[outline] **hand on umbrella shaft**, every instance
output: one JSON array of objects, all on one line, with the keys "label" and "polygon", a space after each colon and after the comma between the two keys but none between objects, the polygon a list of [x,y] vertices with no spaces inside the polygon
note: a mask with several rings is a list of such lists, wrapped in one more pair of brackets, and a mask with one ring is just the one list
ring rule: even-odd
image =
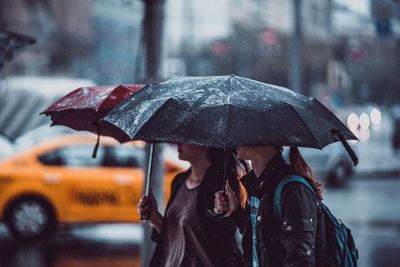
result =
[{"label": "hand on umbrella shaft", "polygon": [[141,217],[141,220],[148,220],[152,223],[158,221],[161,215],[158,211],[157,203],[150,189],[148,196],[143,196],[140,200],[137,206],[137,210]]},{"label": "hand on umbrella shaft", "polygon": [[237,210],[238,206],[239,206],[237,198],[235,194],[229,185],[228,181],[225,186],[225,193],[221,191],[215,193],[214,208],[214,212],[218,214],[221,214],[225,212],[224,217],[230,216],[233,212]]}]

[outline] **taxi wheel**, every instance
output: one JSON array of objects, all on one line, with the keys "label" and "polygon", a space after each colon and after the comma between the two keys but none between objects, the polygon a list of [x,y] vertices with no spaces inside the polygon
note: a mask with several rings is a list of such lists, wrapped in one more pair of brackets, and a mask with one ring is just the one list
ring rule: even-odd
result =
[{"label": "taxi wheel", "polygon": [[54,213],[50,205],[41,199],[33,198],[23,198],[16,201],[9,206],[6,216],[6,223],[12,235],[17,239],[26,241],[39,239],[50,235],[53,231],[55,227],[55,220]]}]

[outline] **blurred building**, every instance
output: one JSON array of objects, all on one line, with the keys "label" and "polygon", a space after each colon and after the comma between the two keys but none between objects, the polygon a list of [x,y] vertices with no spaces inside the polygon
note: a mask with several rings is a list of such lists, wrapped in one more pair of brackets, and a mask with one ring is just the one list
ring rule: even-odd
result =
[{"label": "blurred building", "polygon": [[77,79],[61,77],[37,76],[9,76],[1,81],[0,85],[0,135],[12,141],[28,131],[45,124],[50,125],[49,119],[43,115],[38,114],[43,111],[52,103],[62,96],[66,94],[73,89],[83,86],[92,86],[96,84],[93,81],[85,79]]},{"label": "blurred building", "polygon": [[[214,1],[197,0],[191,1],[171,0],[168,5],[177,7],[170,19],[175,27],[168,28],[170,35],[175,38],[170,47],[175,58],[181,56],[184,60],[184,74],[197,75],[214,75],[232,73],[284,86],[288,86],[289,54],[291,43],[291,37],[295,26],[293,0],[236,0]],[[306,93],[312,84],[327,80],[327,66],[330,55],[330,50],[332,25],[331,21],[332,13],[332,1],[302,0],[300,5],[303,47],[303,52],[301,56],[304,68],[304,85]]]},{"label": "blurred building", "polygon": [[[358,4],[363,3],[362,8],[357,9],[354,6],[352,9],[339,3],[336,7],[335,19],[336,25],[334,33],[336,40],[334,43],[334,58],[339,64],[338,66],[342,73],[339,77],[345,77],[351,80],[351,88],[330,86],[346,97],[348,103],[356,103],[375,102],[388,105],[400,101],[400,97],[397,92],[400,85],[397,75],[400,71],[400,2],[389,0],[365,0],[354,2]],[[338,72],[338,68],[332,68],[333,72]],[[341,80],[335,82],[340,85]]]},{"label": "blurred building", "polygon": [[362,35],[369,35],[373,34],[374,27],[373,22],[371,18],[369,6],[369,0],[346,1],[342,0],[334,0],[332,7],[332,33],[335,39],[339,36],[356,37]]},{"label": "blurred building", "polygon": [[[307,39],[328,40],[330,36],[331,28],[332,0],[323,1],[317,0],[301,0],[301,15],[302,17],[301,24],[304,36]],[[272,0],[268,1],[257,1],[257,10],[258,8],[264,25],[287,35],[289,35],[293,32],[293,28],[295,23],[293,13],[294,15],[293,7],[294,9],[293,0]]]},{"label": "blurred building", "polygon": [[13,74],[40,74],[63,73],[69,74],[69,64],[74,60],[78,59],[89,52],[93,46],[93,39],[91,19],[90,1],[82,1],[78,0],[66,1],[48,0],[40,1],[18,0],[5,0],[0,2],[0,27],[4,30],[12,31],[33,36],[38,40],[37,44],[28,50],[19,57],[10,63],[6,71]]},{"label": "blurred building", "polygon": [[91,1],[91,5],[94,42],[93,48],[90,54],[78,61],[74,61],[72,67],[72,71],[74,75],[91,79],[95,81],[99,84],[108,84],[137,83],[136,70],[140,65],[136,60],[138,56],[141,42],[141,30],[143,15],[143,8],[142,1],[124,0],[117,1],[113,0],[98,0]]},{"label": "blurred building", "polygon": [[140,31],[143,14],[143,5],[141,1],[125,0],[118,1],[108,0],[73,0],[67,1],[55,0],[32,1],[28,0],[5,0],[0,2],[0,28],[6,30],[22,33],[37,37],[37,44],[22,54],[18,58],[11,62],[6,70],[7,74],[44,74],[51,75],[55,74],[94,79],[98,84],[111,83],[132,83],[135,79],[135,61],[140,41]]},{"label": "blurred building", "polygon": [[[251,25],[263,28],[267,27],[284,34],[289,35],[292,33],[294,24],[293,11],[293,0],[225,0],[221,1],[201,0],[186,1],[182,0],[167,0],[169,31],[172,50],[180,47],[182,43],[190,39],[194,46],[203,45],[209,41],[214,39],[228,36],[233,31],[232,24],[237,21],[242,24]],[[303,19],[302,21],[304,33],[307,37],[322,39],[328,39],[330,33],[331,27],[332,0],[325,1],[311,0],[303,0],[301,10]]]},{"label": "blurred building", "polygon": [[[143,18],[143,0],[43,0],[39,1],[23,0],[1,0],[0,5],[0,28],[37,37],[38,41],[6,65],[2,72],[3,77],[18,75],[54,75],[89,79],[98,84],[135,83],[140,79],[141,61],[141,26]],[[176,75],[214,75],[232,73],[288,87],[291,41],[294,25],[294,0],[222,0],[218,1],[204,0],[167,0],[166,4],[165,37],[164,47],[166,56],[164,78]],[[355,1],[337,0],[300,0],[302,39],[302,73],[304,92],[330,100],[339,99],[343,103],[373,99],[387,100],[390,94],[394,95],[400,85],[396,75],[400,72],[399,56],[400,52],[400,4],[398,0],[359,0]],[[0,90],[6,91],[8,85],[4,82]],[[2,105],[11,105],[12,101],[5,101]],[[28,106],[20,103],[18,109]]]},{"label": "blurred building", "polygon": [[[27,48],[14,59],[6,63],[2,73],[0,92],[0,132],[12,139],[16,138],[28,130],[48,121],[38,116],[38,112],[49,105],[57,97],[61,96],[61,91],[65,93],[81,86],[87,85],[87,81],[98,84],[136,83],[138,77],[136,68],[141,67],[136,63],[141,36],[141,26],[143,15],[143,1],[123,0],[118,1],[112,0],[44,0],[40,1],[22,0],[1,0],[0,5],[0,29],[34,36],[37,40],[36,44]],[[31,80],[32,84],[26,83],[21,87],[20,82],[25,79]],[[46,86],[39,92],[38,86],[47,83],[53,86]],[[12,82],[8,76],[13,76],[12,80],[18,83]],[[75,84],[64,80],[74,80]],[[41,77],[24,77],[28,75]]]}]

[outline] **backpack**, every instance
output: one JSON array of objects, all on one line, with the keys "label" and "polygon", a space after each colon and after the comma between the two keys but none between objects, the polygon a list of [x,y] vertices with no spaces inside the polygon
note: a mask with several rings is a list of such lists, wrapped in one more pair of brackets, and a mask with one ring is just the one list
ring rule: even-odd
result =
[{"label": "backpack", "polygon": [[[323,261],[323,266],[330,267],[357,267],[358,252],[355,246],[354,240],[350,229],[345,226],[342,222],[333,215],[325,204],[318,200],[323,212],[325,227],[325,231],[327,243],[325,253],[326,257]],[[281,197],[284,186],[289,183],[294,182],[298,182],[303,184],[316,194],[313,188],[302,176],[291,175],[284,178],[278,185],[274,193],[274,212],[277,219],[281,220],[282,216],[281,203]]]}]

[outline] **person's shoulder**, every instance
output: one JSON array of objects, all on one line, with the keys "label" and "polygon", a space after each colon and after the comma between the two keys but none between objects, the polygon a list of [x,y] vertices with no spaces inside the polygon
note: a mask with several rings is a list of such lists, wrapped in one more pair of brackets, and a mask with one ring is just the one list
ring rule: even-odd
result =
[{"label": "person's shoulder", "polygon": [[[284,186],[282,193],[283,197],[290,196],[295,197],[293,198],[304,196],[312,197],[316,195],[315,194],[313,190],[309,188],[309,186],[301,182],[297,181],[293,181],[288,183]],[[307,179],[301,176],[304,179],[306,183],[308,183]],[[311,187],[313,186],[309,184]]]},{"label": "person's shoulder", "polygon": [[286,184],[283,190],[286,193],[293,193],[297,191],[300,191],[308,193],[313,193],[306,185],[300,182],[296,181],[292,182],[291,182],[287,184]]}]

